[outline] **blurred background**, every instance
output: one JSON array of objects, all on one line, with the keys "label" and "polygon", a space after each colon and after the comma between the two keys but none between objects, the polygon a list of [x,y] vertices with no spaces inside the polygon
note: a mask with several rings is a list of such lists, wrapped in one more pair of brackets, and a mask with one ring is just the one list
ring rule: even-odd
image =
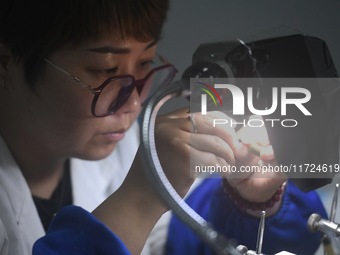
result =
[{"label": "blurred background", "polygon": [[336,67],[339,73],[340,67],[340,0],[286,0],[282,1],[276,0],[171,0],[171,7],[167,22],[163,32],[163,38],[159,46],[159,52],[167,57],[169,61],[175,65],[181,73],[190,65],[192,55],[195,50],[201,43],[213,41],[228,40],[240,38],[241,39],[279,27],[284,27],[298,30],[306,34],[318,37],[326,41],[331,53]]}]

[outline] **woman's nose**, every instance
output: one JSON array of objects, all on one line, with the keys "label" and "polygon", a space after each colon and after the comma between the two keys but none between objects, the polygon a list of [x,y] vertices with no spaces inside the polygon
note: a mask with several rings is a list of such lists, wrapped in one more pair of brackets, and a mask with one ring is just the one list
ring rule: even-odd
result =
[{"label": "woman's nose", "polygon": [[135,112],[140,110],[141,106],[141,102],[140,97],[138,93],[136,88],[135,87],[133,91],[126,101],[115,113],[116,114],[123,114]]}]

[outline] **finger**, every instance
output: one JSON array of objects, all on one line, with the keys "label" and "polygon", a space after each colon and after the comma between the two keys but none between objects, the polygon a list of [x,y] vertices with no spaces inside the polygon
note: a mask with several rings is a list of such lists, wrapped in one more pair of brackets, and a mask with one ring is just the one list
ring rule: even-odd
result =
[{"label": "finger", "polygon": [[263,147],[263,148],[260,153],[260,159],[264,161],[271,161],[275,160],[275,156],[273,148],[270,144],[269,146]]},{"label": "finger", "polygon": [[217,174],[221,174],[223,175],[226,170],[230,165],[226,160],[225,162],[224,158],[219,157],[215,154],[204,151],[197,150],[196,148],[192,147],[190,149],[190,167],[191,171],[194,175],[196,177],[203,174],[204,176]]},{"label": "finger", "polygon": [[229,125],[217,125],[215,121],[217,116],[215,112],[214,114],[206,115],[195,114],[195,121],[197,133],[213,135],[219,137],[227,143],[233,150],[240,146],[240,143],[237,136],[235,131],[234,128]]},{"label": "finger", "polygon": [[162,116],[168,116],[170,118],[185,118],[187,117],[189,113],[189,109],[187,108],[182,108],[175,110],[165,114],[165,115]]},{"label": "finger", "polygon": [[217,156],[215,157],[223,158],[229,164],[234,165],[235,163],[235,159],[233,151],[229,145],[223,140],[220,138],[216,136],[203,134],[190,134],[190,145],[194,148],[202,152],[211,153],[215,155]]},{"label": "finger", "polygon": [[287,177],[287,176],[281,168],[281,166],[277,164],[276,160],[275,159],[271,161],[267,161],[259,160],[260,170],[258,173],[254,174],[255,179],[256,178],[260,178],[277,179],[286,179]]}]

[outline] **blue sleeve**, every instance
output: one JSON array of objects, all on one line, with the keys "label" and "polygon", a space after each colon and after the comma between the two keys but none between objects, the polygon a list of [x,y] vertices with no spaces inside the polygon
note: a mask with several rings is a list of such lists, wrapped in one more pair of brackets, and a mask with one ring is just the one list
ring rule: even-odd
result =
[{"label": "blue sleeve", "polygon": [[[283,250],[301,255],[311,255],[316,251],[320,244],[322,235],[318,233],[311,233],[307,228],[307,220],[312,213],[318,213],[323,217],[327,217],[325,210],[316,192],[312,191],[307,193],[302,192],[292,183],[288,181],[285,191],[281,207],[278,213],[266,219],[266,226],[264,236],[263,253],[268,254],[274,254]],[[210,222],[218,232],[222,233],[229,238],[237,240],[237,243],[245,245],[250,249],[255,250],[259,219],[242,213],[233,203],[224,192],[221,183],[221,179],[207,179],[188,197],[187,202],[190,206],[204,218]],[[213,254],[211,250],[194,235],[175,215],[171,220],[169,228],[169,233],[166,248],[166,255],[176,255],[185,254],[206,255]]]},{"label": "blue sleeve", "polygon": [[92,214],[77,206],[67,206],[58,213],[54,219],[46,235],[38,240],[34,245],[33,250],[33,255],[62,255],[66,254],[79,255],[130,255],[130,253],[120,239],[102,223],[95,218]]}]

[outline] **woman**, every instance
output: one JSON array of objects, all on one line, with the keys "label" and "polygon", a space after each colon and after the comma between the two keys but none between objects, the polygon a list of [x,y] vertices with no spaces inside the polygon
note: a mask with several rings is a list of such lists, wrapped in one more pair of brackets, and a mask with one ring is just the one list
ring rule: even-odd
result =
[{"label": "woman", "polygon": [[[149,92],[150,81],[161,72],[165,78],[158,85],[167,85],[175,73],[174,67],[166,63],[156,66],[152,65],[157,59],[156,48],[166,16],[169,2],[162,0],[103,0],[99,1],[81,0],[46,1],[38,0],[12,0],[0,2],[0,94],[1,176],[1,217],[0,254],[30,254],[34,243],[33,254],[119,254],[139,254],[150,231],[160,216],[168,209],[150,186],[145,176],[137,146],[135,121],[140,111],[141,104]],[[170,180],[178,192],[184,197],[193,180],[188,172],[190,146],[195,149],[194,155],[205,163],[234,164],[239,144],[232,129],[211,129],[209,120],[196,120],[197,130],[205,143],[189,144],[191,125],[186,109],[161,117],[157,124],[156,135],[158,150],[162,164]],[[272,195],[281,184],[282,179],[257,190],[257,197]],[[207,145],[212,149],[208,152],[204,152]]]}]

